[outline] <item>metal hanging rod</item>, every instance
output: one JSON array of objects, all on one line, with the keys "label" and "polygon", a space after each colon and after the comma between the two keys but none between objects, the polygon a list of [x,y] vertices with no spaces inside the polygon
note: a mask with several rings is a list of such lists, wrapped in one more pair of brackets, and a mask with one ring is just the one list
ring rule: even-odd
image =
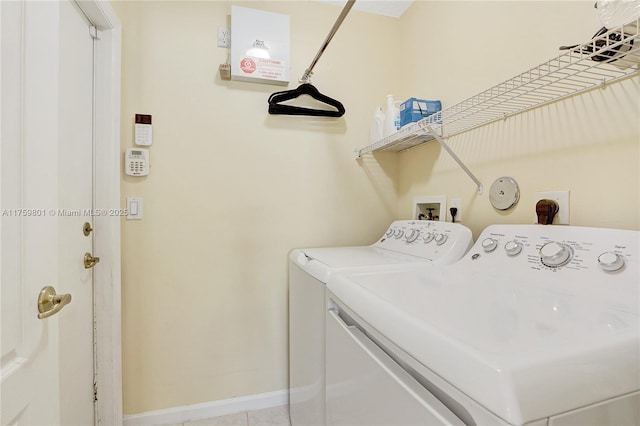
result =
[{"label": "metal hanging rod", "polygon": [[308,83],[311,77],[313,69],[322,55],[349,12],[354,5],[356,0],[348,0],[329,33],[313,60],[309,67],[305,71],[303,75],[299,80],[300,83]]}]

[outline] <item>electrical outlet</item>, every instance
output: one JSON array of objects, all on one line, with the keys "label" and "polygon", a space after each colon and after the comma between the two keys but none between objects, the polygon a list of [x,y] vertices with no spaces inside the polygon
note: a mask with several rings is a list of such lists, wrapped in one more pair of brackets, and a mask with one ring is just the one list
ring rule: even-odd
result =
[{"label": "electrical outlet", "polygon": [[[452,198],[450,201],[450,208],[454,208],[453,207],[457,208],[455,219],[456,222],[461,222],[462,220],[461,207],[461,199],[459,198]],[[450,210],[449,211],[449,215],[451,215]]]},{"label": "electrical outlet", "polygon": [[537,217],[535,214],[535,206],[538,201],[545,199],[553,200],[557,203],[559,208],[558,212],[554,218],[553,224],[562,225],[570,225],[570,213],[569,190],[564,190],[562,191],[536,192],[533,207],[535,219],[533,223],[537,223]]},{"label": "electrical outlet", "polygon": [[229,48],[230,46],[230,29],[227,27],[219,26],[218,29],[218,38],[217,43],[218,47]]}]

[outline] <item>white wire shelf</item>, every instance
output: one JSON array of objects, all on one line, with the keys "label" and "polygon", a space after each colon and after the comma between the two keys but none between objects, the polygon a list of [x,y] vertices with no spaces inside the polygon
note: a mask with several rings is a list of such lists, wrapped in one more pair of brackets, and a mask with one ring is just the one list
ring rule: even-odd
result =
[{"label": "white wire shelf", "polygon": [[437,113],[404,127],[396,133],[368,146],[356,150],[357,158],[374,151],[401,151],[434,139],[433,134],[434,129],[443,139],[510,116],[629,77],[637,73],[640,62],[640,19],[630,24],[610,30],[594,38],[587,43],[569,48],[550,60],[476,95],[444,109]]}]

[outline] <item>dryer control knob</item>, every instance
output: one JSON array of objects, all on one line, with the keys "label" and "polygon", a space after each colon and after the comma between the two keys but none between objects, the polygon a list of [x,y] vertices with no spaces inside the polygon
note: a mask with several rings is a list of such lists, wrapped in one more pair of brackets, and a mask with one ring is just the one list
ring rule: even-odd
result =
[{"label": "dryer control knob", "polygon": [[396,239],[400,239],[404,234],[404,230],[400,229],[397,229],[394,234],[394,235]]},{"label": "dryer control knob", "polygon": [[435,236],[435,240],[437,245],[442,245],[446,242],[448,237],[447,236],[446,234],[439,234]]},{"label": "dryer control knob", "polygon": [[427,243],[431,242],[434,238],[434,236],[432,232],[427,232],[423,237],[424,242]]},{"label": "dryer control knob", "polygon": [[410,243],[414,242],[419,236],[419,231],[415,229],[410,229],[406,236],[406,241]]},{"label": "dryer control knob", "polygon": [[610,252],[605,252],[600,255],[597,260],[599,265],[604,271],[613,272],[620,270],[624,266],[625,262],[623,257],[618,254]]},{"label": "dryer control knob", "polygon": [[492,238],[487,238],[483,240],[481,244],[484,251],[487,252],[491,252],[496,249],[497,245],[497,240],[496,240]]},{"label": "dryer control knob", "polygon": [[394,234],[394,230],[393,228],[389,228],[386,233],[386,237],[390,237]]},{"label": "dryer control knob", "polygon": [[571,248],[565,244],[554,242],[549,242],[542,247],[539,252],[541,261],[544,265],[551,267],[559,267],[565,265],[571,260],[572,254]]},{"label": "dryer control knob", "polygon": [[504,247],[505,250],[508,256],[515,256],[519,254],[522,250],[523,247],[521,243],[517,241],[512,240],[512,241],[507,242]]}]

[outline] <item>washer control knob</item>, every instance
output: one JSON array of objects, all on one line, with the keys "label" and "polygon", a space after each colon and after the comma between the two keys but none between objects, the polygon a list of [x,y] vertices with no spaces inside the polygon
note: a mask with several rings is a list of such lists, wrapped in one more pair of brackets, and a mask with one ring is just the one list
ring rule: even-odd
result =
[{"label": "washer control knob", "polygon": [[571,260],[572,254],[571,248],[564,244],[556,242],[549,242],[540,249],[540,258],[543,264],[550,267],[559,267],[565,265]]},{"label": "washer control knob", "polygon": [[484,251],[487,252],[491,252],[496,249],[497,245],[497,240],[496,240],[492,238],[487,238],[483,240],[481,244]]},{"label": "washer control knob", "polygon": [[437,234],[435,237],[436,244],[438,245],[442,245],[446,242],[448,237],[447,236],[446,234]]},{"label": "washer control knob", "polygon": [[390,237],[394,234],[394,230],[393,228],[389,228],[386,233],[386,237]]},{"label": "washer control knob", "polygon": [[410,229],[406,236],[406,241],[410,243],[414,242],[419,236],[419,231],[415,229]]},{"label": "washer control knob", "polygon": [[400,239],[404,234],[404,230],[400,229],[396,229],[394,233],[394,237],[397,239]]},{"label": "washer control knob", "polygon": [[423,237],[424,242],[427,243],[431,242],[434,238],[434,236],[432,232],[427,232]]},{"label": "washer control knob", "polygon": [[600,255],[597,260],[599,265],[604,271],[613,272],[620,270],[624,266],[625,262],[623,257],[618,254],[610,252],[605,252]]},{"label": "washer control knob", "polygon": [[521,243],[517,241],[512,240],[512,241],[507,242],[504,247],[505,250],[508,256],[515,256],[519,254],[522,250],[523,247]]}]

